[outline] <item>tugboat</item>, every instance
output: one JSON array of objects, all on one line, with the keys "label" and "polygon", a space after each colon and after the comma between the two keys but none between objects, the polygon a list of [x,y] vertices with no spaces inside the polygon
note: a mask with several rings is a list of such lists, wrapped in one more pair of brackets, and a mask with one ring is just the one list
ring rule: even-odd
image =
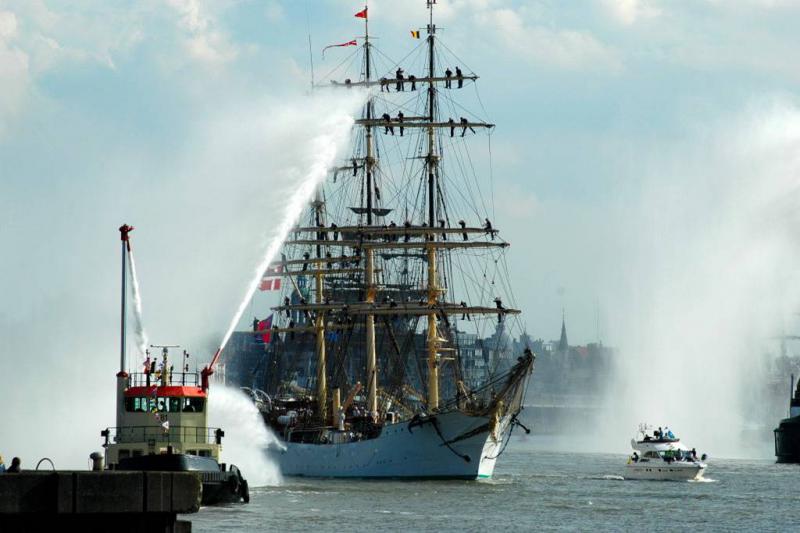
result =
[{"label": "tugboat", "polygon": [[789,417],[781,420],[778,427],[774,430],[775,442],[775,454],[777,459],[777,463],[800,463],[800,380],[798,380],[796,389],[794,382],[794,376],[792,375],[790,388],[794,390],[794,394],[790,396],[790,406]]},{"label": "tugboat", "polygon": [[624,479],[688,481],[702,478],[704,472],[707,467],[705,463],[706,455],[704,454],[698,459],[696,451],[687,447],[669,430],[655,430],[652,437],[648,432],[649,426],[641,425],[637,437],[631,440],[631,445],[634,450],[627,463],[624,475]]},{"label": "tugboat", "polygon": [[179,346],[151,346],[162,350],[160,368],[155,358],[151,363],[148,350],[143,372],[129,374],[126,369],[126,266],[130,259],[129,233],[134,227],[123,225],[120,229],[122,244],[122,283],[121,350],[120,370],[117,376],[116,427],[103,430],[106,468],[113,470],[158,471],[185,471],[196,472],[202,480],[202,505],[249,502],[249,486],[237,466],[219,463],[224,433],[223,429],[207,427],[210,368],[192,373],[188,371],[188,352],[183,351],[182,372],[174,372],[169,359],[169,349]]}]

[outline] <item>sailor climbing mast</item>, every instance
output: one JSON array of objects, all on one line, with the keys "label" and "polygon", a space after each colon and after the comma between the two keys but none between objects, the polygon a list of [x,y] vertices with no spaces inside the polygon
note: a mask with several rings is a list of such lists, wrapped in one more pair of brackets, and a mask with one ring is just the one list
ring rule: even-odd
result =
[{"label": "sailor climbing mast", "polygon": [[[436,410],[439,406],[439,383],[438,338],[435,309],[438,298],[436,259],[436,250],[433,244],[438,237],[433,233],[428,236],[427,254],[428,270],[427,276],[428,304],[432,311],[428,314],[427,335],[428,382],[428,410]],[[429,10],[428,39],[429,60],[428,65],[428,76],[430,80],[428,84],[428,111],[430,124],[427,129],[428,151],[426,162],[428,176],[428,227],[435,228],[435,194],[436,186],[435,181],[438,168],[438,159],[435,152],[435,129],[432,125],[435,121],[436,86],[433,80],[435,76],[435,57],[434,52],[435,26],[433,22],[433,7],[436,0],[427,0],[427,6]]]},{"label": "sailor climbing mast", "polygon": [[[372,417],[377,417],[377,364],[374,315],[369,313],[366,317],[366,334],[367,408]],[[373,222],[373,171],[374,167],[372,125],[366,125],[366,156],[364,164],[366,176],[367,225],[371,226]],[[366,301],[374,304],[376,291],[374,280],[374,254],[372,249],[367,249],[366,254],[365,276],[366,294]],[[368,84],[371,80],[371,58],[368,25],[368,3],[364,9],[365,17],[365,42],[364,46],[365,58],[365,80]],[[367,101],[366,108],[367,121],[373,119],[373,99],[371,94]]]}]

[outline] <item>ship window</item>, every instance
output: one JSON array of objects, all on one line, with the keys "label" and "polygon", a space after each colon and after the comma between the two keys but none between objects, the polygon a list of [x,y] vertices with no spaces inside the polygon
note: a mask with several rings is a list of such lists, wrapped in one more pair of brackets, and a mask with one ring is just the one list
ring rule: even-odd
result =
[{"label": "ship window", "polygon": [[182,398],[169,398],[168,401],[168,410],[171,412],[180,412],[180,406]]},{"label": "ship window", "polygon": [[183,398],[183,412],[192,412],[199,413],[203,412],[204,402],[204,398]]},{"label": "ship window", "polygon": [[130,450],[124,449],[120,449],[118,453],[118,459],[122,459],[130,457]]},{"label": "ship window", "polygon": [[131,412],[145,412],[149,410],[148,402],[148,398],[140,397],[130,397],[125,399],[125,407],[126,411]]}]

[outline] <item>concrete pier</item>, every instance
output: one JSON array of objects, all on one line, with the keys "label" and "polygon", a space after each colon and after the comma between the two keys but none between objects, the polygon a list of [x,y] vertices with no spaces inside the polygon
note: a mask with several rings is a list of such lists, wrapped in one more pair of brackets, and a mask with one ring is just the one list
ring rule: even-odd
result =
[{"label": "concrete pier", "polygon": [[80,532],[112,532],[116,533],[141,532],[191,532],[191,522],[176,519],[178,514],[197,512],[200,507],[202,487],[199,477],[192,473],[178,472],[99,472],[77,471],[31,472],[15,474],[0,474],[0,532],[23,532],[43,530],[54,527],[74,526]]}]

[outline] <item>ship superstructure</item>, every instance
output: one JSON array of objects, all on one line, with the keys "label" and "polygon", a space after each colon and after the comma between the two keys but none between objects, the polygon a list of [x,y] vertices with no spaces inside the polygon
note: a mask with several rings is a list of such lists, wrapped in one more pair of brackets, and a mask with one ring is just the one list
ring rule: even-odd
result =
[{"label": "ship superstructure", "polygon": [[[433,17],[435,0],[428,0],[427,38],[409,54],[408,63],[388,63],[370,39],[367,9],[359,14],[366,24],[363,45],[330,76],[355,65],[358,75],[329,83],[333,90],[369,90],[361,117],[356,122],[352,155],[334,170],[311,204],[308,214],[285,242],[280,260],[270,265],[264,279],[282,279],[279,304],[273,307],[273,318],[253,328],[266,345],[264,418],[286,446],[273,452],[286,475],[349,477],[489,477],[517,419],[534,358],[529,348],[511,354],[511,332],[521,333],[506,271],[506,243],[492,224],[491,192],[475,170],[472,142],[479,132],[490,130],[494,125],[464,111],[456,98],[479,78],[457,66],[455,56],[440,43]],[[474,338],[492,337],[493,346],[467,353],[460,346],[470,335]],[[464,380],[467,367],[474,374],[476,357],[482,358],[483,379]]]}]

